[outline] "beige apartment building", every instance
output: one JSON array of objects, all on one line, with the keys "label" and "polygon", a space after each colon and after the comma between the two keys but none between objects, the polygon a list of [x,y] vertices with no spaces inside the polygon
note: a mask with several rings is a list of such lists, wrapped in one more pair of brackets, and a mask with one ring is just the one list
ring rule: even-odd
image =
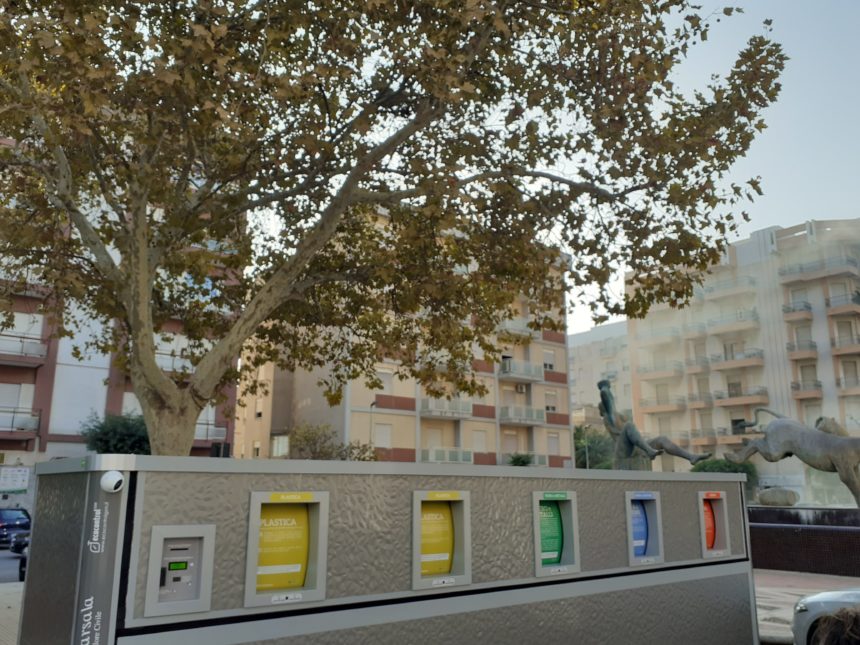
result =
[{"label": "beige apartment building", "polygon": [[[715,266],[689,307],[679,311],[665,306],[654,307],[645,319],[629,321],[634,420],[647,436],[666,434],[697,451],[712,451],[719,454],[738,448],[747,432],[737,426],[738,422],[752,420],[755,408],[764,407],[811,424],[821,415],[835,417],[851,434],[860,435],[860,236],[860,219],[837,221],[812,221],[788,228],[774,227],[754,232],[749,238],[732,244],[720,265]],[[803,488],[807,473],[803,464],[793,458],[772,465],[755,457],[764,484]],[[674,459],[675,468],[686,466]]]},{"label": "beige apartment building", "polygon": [[378,363],[378,373],[384,388],[371,391],[361,380],[347,383],[341,404],[330,407],[317,384],[322,372],[286,372],[266,365],[258,375],[268,386],[266,394],[246,398],[237,415],[235,456],[240,457],[282,457],[288,453],[288,429],[301,423],[328,424],[344,442],[359,441],[373,445],[380,460],[487,465],[506,464],[511,453],[531,453],[534,465],[557,467],[570,466],[571,441],[565,333],[547,330],[535,331],[528,328],[528,305],[524,301],[518,304],[520,317],[506,322],[499,330],[518,338],[521,344],[513,343],[505,347],[501,361],[495,364],[477,357],[472,364],[488,391],[480,398],[437,399],[427,396],[415,381],[396,378],[394,363]]}]

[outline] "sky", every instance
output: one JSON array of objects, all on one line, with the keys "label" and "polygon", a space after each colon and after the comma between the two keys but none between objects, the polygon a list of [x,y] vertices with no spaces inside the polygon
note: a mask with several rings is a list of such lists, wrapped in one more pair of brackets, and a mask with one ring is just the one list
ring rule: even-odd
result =
[{"label": "sky", "polygon": [[[757,137],[746,157],[736,164],[730,180],[740,183],[753,176],[761,176],[764,195],[745,207],[751,218],[730,241],[748,236],[752,231],[771,226],[791,226],[812,219],[845,219],[860,216],[852,187],[860,182],[860,41],[856,34],[860,21],[860,0],[746,0],[716,3],[703,0],[701,14],[707,15],[728,5],[743,8],[743,13],[724,18],[712,28],[707,43],[696,47],[675,80],[684,88],[704,87],[712,73],[725,74],[731,67],[738,52],[750,36],[764,33],[763,20],[772,19],[771,39],[782,44],[789,59],[781,79],[782,91],[776,103],[765,111],[767,129]],[[593,326],[587,311],[580,307],[568,319],[569,334],[584,331]]]}]

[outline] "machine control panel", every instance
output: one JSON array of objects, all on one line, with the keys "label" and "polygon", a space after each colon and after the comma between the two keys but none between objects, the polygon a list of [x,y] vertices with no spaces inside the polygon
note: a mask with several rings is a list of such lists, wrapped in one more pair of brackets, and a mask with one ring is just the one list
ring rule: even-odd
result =
[{"label": "machine control panel", "polygon": [[194,538],[168,538],[164,540],[160,576],[159,595],[159,602],[193,600],[198,599],[200,595],[200,560],[203,541],[202,537]]}]

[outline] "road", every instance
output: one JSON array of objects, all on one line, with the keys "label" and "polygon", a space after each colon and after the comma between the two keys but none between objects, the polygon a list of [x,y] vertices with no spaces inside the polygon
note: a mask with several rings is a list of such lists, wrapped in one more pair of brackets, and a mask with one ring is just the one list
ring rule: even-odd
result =
[{"label": "road", "polygon": [[2,549],[0,552],[0,583],[13,582],[18,582],[18,574],[19,558],[17,555],[13,554],[7,549]]}]

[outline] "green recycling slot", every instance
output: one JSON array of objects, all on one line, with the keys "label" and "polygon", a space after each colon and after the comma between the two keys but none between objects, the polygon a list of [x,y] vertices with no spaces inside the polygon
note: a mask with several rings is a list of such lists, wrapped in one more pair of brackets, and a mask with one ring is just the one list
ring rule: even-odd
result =
[{"label": "green recycling slot", "polygon": [[557,501],[539,501],[541,551],[541,564],[545,566],[560,563],[564,546],[564,535],[561,511]]}]

